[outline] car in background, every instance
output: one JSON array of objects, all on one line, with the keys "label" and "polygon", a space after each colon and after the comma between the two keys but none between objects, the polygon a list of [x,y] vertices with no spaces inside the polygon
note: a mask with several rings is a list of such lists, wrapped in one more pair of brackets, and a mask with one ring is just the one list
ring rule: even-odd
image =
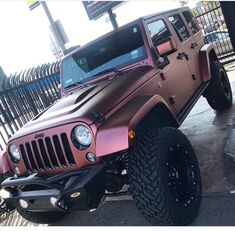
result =
[{"label": "car in background", "polygon": [[205,36],[207,42],[212,44],[214,47],[217,54],[218,55],[224,55],[224,54],[229,52],[233,52],[233,49],[229,34],[227,30],[217,30],[219,31],[214,31],[207,34]]}]

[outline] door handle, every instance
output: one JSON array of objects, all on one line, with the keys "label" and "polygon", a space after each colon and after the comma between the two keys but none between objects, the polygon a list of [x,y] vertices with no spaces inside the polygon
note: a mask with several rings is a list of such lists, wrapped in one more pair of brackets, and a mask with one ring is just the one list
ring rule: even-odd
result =
[{"label": "door handle", "polygon": [[183,60],[183,58],[186,58],[184,59],[189,60],[188,55],[184,52],[180,53],[178,53],[177,59]]},{"label": "door handle", "polygon": [[192,43],[190,48],[193,49],[195,49],[197,47],[197,43]]}]

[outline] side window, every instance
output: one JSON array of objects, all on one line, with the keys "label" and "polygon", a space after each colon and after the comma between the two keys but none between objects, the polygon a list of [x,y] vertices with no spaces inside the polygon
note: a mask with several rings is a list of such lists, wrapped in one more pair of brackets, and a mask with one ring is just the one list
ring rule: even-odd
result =
[{"label": "side window", "polygon": [[184,12],[183,13],[183,14],[187,22],[188,23],[191,30],[193,34],[195,34],[201,29],[197,26],[196,19],[193,15],[191,11],[186,11]]},{"label": "side window", "polygon": [[186,25],[185,27],[184,23],[179,14],[175,14],[175,15],[168,17],[168,18],[175,30],[181,42],[187,40],[190,36],[188,31],[187,30]]},{"label": "side window", "polygon": [[161,44],[168,39],[171,35],[168,29],[163,21],[164,20],[157,20],[159,21],[155,21],[148,24],[148,30],[152,40],[154,47],[157,47],[157,45]]}]

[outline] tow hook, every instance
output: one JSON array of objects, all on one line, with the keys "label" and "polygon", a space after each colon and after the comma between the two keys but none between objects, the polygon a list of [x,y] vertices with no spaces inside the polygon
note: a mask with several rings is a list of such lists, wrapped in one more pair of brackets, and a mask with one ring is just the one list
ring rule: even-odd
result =
[{"label": "tow hook", "polygon": [[50,202],[53,206],[62,210],[67,210],[68,208],[66,205],[64,200],[62,199],[60,199],[60,200],[54,197],[51,197],[50,200]]}]

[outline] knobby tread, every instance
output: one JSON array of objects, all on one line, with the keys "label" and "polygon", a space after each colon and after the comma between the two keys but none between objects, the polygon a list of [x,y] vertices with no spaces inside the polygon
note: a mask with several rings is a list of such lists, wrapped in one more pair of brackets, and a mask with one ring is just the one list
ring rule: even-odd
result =
[{"label": "knobby tread", "polygon": [[[130,167],[129,171],[130,183],[130,191],[141,214],[151,223],[157,225],[186,225],[191,223],[197,215],[198,213],[201,197],[201,189],[200,172],[196,158],[192,147],[189,141],[183,133],[177,129],[173,128],[163,128],[156,130],[149,130],[137,135],[136,141],[130,152]],[[198,191],[194,201],[193,200],[192,205],[186,208],[179,208],[176,203],[169,200],[170,193],[165,181],[166,175],[164,163],[164,156],[171,143],[174,143],[174,139],[185,146],[196,163],[197,169],[198,186]]]},{"label": "knobby tread", "polygon": [[[230,91],[231,97],[227,97],[221,84],[220,71],[222,69],[226,72],[224,69],[223,65],[219,62],[217,61],[211,63],[211,71],[212,79],[210,84],[206,90],[205,95],[209,105],[210,105],[212,109],[217,110],[222,110],[228,108],[232,105],[233,98],[232,97],[232,90],[230,85]],[[228,78],[227,75],[226,73],[226,78]]]},{"label": "knobby tread", "polygon": [[[0,184],[4,181],[5,177],[4,179],[4,175],[0,174]],[[0,217],[4,214],[6,213],[2,211],[0,211],[0,212]],[[1,187],[0,185],[0,189],[1,191]]]},{"label": "knobby tread", "polygon": [[41,224],[49,224],[54,223],[62,219],[69,214],[67,213],[69,212],[59,212],[55,211],[51,212],[34,212],[28,211],[24,209],[20,208],[17,208],[18,213],[25,219],[30,222]]}]

